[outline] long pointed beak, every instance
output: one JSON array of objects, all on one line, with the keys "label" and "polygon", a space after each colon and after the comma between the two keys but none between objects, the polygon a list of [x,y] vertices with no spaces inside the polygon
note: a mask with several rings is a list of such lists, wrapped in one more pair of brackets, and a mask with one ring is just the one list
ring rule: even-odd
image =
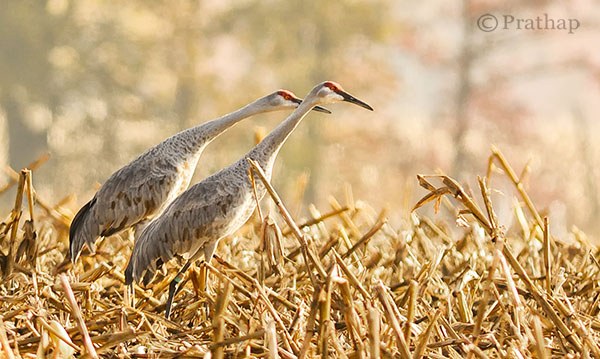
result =
[{"label": "long pointed beak", "polygon": [[343,97],[343,101],[352,103],[362,107],[371,111],[373,111],[372,107],[366,103],[354,97],[348,93],[343,91],[336,92]]},{"label": "long pointed beak", "polygon": [[312,110],[319,112],[330,114],[332,113],[331,111],[323,107],[319,106],[314,106]]},{"label": "long pointed beak", "polygon": [[[326,114],[331,114],[331,111],[323,107],[319,106],[315,106],[312,110],[317,112],[328,113]],[[293,101],[299,105],[301,104],[303,100],[298,98],[291,100]]]}]

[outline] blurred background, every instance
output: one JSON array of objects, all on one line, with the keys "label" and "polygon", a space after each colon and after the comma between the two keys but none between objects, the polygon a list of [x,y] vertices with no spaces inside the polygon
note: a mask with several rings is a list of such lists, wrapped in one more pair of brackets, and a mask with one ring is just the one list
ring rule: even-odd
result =
[{"label": "blurred background", "polygon": [[[355,199],[362,200],[377,210],[388,207],[391,221],[400,221],[424,192],[418,186],[415,174],[434,174],[438,169],[457,178],[476,192],[476,174],[485,175],[492,143],[500,148],[518,173],[530,166],[524,184],[542,213],[550,215],[552,227],[559,233],[573,224],[595,236],[599,232],[600,110],[600,3],[594,0],[550,1],[437,1],[419,2],[399,0],[345,1],[208,0],[204,1],[6,0],[0,13],[0,166],[18,170],[49,151],[51,158],[33,174],[35,189],[47,203],[56,203],[73,194],[63,207],[74,213],[112,173],[150,147],[181,130],[226,114],[276,89],[285,88],[303,97],[318,81],[333,80],[377,110],[372,113],[347,104],[331,105],[332,115],[310,114],[285,144],[275,167],[274,184],[298,216],[306,215],[310,202],[327,211],[331,194],[344,202],[349,187]],[[287,116],[281,112],[245,120],[208,146],[200,161],[193,184],[242,156],[254,143],[255,133],[267,133]],[[515,23],[503,29],[504,15],[531,20],[546,15],[553,19],[577,19],[579,29],[517,29]],[[497,174],[495,201],[501,218],[510,216],[514,190]],[[478,27],[478,18],[490,12],[501,22],[496,30],[486,32]],[[14,200],[14,191],[0,194],[0,204],[8,211]],[[0,173],[0,186],[11,180],[9,169]]]}]

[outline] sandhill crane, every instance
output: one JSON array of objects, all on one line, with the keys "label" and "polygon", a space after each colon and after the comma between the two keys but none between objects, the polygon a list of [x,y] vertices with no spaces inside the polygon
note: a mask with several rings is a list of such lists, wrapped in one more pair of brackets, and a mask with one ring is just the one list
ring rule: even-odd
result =
[{"label": "sandhill crane", "polygon": [[[71,259],[75,264],[85,243],[93,253],[96,238],[112,235],[131,227],[140,226],[158,213],[179,194],[188,188],[190,182],[202,151],[213,140],[236,123],[248,117],[261,113],[298,107],[302,101],[290,91],[279,90],[255,101],[232,113],[175,134],[145,152],[130,163],[117,171],[105,182],[92,199],[81,208],[72,221],[69,234]],[[315,108],[315,110],[330,113],[324,108]]]},{"label": "sandhill crane", "polygon": [[[341,85],[328,81],[315,86],[309,93],[302,104],[283,122],[242,158],[228,167],[196,184],[176,198],[163,212],[142,230],[136,240],[125,274],[126,284],[143,281],[146,286],[151,281],[158,267],[176,255],[189,256],[188,260],[170,283],[166,311],[166,318],[170,315],[171,304],[182,275],[196,259],[203,254],[206,262],[210,262],[217,244],[220,239],[234,232],[248,220],[256,206],[252,184],[248,176],[249,165],[247,158],[255,160],[262,168],[270,180],[274,162],[279,151],[288,137],[308,112],[316,105],[342,101],[353,103],[373,111],[369,105],[359,100],[342,90]],[[262,198],[267,190],[262,183],[256,183],[258,198]]]}]

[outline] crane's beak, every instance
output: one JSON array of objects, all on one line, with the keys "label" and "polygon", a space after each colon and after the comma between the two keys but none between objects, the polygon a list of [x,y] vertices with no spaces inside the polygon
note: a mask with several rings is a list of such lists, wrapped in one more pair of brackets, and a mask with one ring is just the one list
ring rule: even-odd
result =
[{"label": "crane's beak", "polygon": [[323,107],[319,106],[314,106],[312,110],[319,112],[330,114],[331,114],[331,111]]},{"label": "crane's beak", "polygon": [[373,111],[372,107],[366,103],[354,97],[348,93],[344,91],[337,91],[335,92],[343,97],[343,101],[352,103],[362,107],[371,111]]},{"label": "crane's beak", "polygon": [[[331,114],[331,111],[323,107],[319,106],[315,106],[312,110],[319,112],[330,114]],[[291,100],[299,105],[301,104],[303,100],[298,98]]]}]

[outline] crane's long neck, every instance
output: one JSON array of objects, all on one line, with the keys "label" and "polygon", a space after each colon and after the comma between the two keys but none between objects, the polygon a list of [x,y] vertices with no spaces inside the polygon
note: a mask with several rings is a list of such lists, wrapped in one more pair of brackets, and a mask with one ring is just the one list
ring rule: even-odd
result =
[{"label": "crane's long neck", "polygon": [[175,136],[175,137],[179,137],[186,149],[186,152],[193,153],[199,153],[213,140],[228,129],[238,122],[244,119],[259,113],[266,112],[265,107],[260,104],[259,100],[247,105],[240,109],[216,119],[196,126],[186,130]]},{"label": "crane's long neck", "polygon": [[280,149],[290,135],[310,110],[317,104],[315,98],[307,97],[293,113],[288,116],[288,117],[248,153],[247,156],[257,161],[264,170],[269,178],[270,178],[274,162]]}]

